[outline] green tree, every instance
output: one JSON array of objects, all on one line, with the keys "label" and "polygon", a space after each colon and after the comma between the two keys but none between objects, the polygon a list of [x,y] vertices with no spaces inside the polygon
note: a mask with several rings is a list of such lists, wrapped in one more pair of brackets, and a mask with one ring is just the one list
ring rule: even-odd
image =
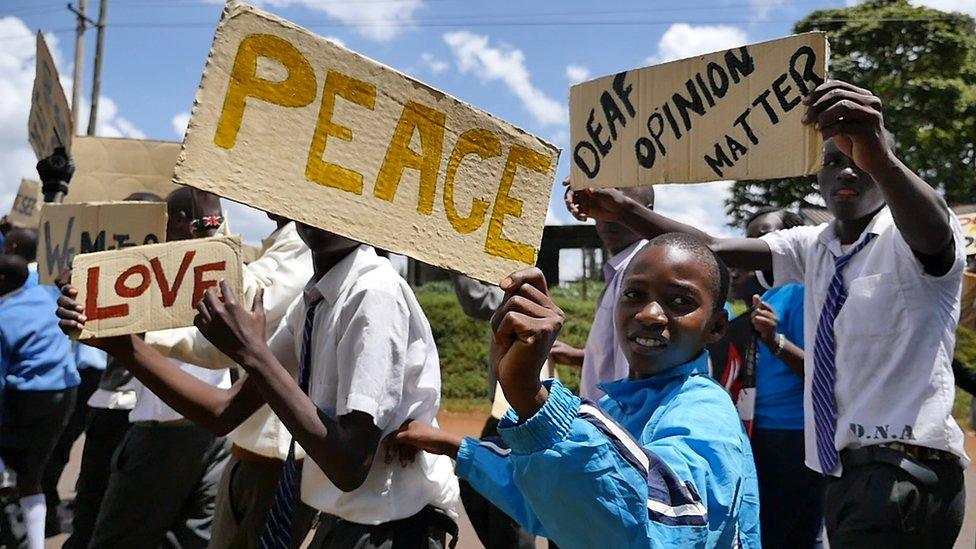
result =
[{"label": "green tree", "polygon": [[[870,90],[884,102],[886,125],[897,137],[899,157],[934,187],[941,190],[950,204],[976,202],[976,24],[971,16],[912,6],[906,0],[870,0],[850,8],[817,10],[795,24],[794,32],[827,31],[831,50],[830,77],[845,80]],[[750,212],[762,206],[796,207],[820,203],[815,177],[755,181],[737,181],[725,206],[735,225],[741,225]]]}]

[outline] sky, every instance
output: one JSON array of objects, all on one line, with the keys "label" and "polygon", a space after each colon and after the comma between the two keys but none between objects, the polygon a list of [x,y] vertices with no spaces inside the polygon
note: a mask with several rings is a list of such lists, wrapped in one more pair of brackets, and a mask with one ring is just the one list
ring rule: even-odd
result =
[{"label": "sky", "polygon": [[[253,0],[256,5],[474,105],[550,141],[563,149],[556,180],[561,182],[569,173],[569,85],[609,74],[791,34],[792,24],[815,9],[850,5],[856,0],[754,0],[620,1],[584,2],[577,0],[547,1],[391,0]],[[97,135],[181,141],[223,4],[214,0],[109,0]],[[76,19],[61,0],[0,0],[0,210],[7,211],[22,177],[36,177],[35,158],[27,142],[27,122],[34,69],[34,31],[44,31],[70,101]],[[657,210],[720,236],[737,233],[728,226],[723,204],[730,182],[657,186]],[[261,212],[238,205],[228,205],[231,228],[256,243],[274,228]],[[974,0],[911,0],[917,4],[976,15]],[[562,186],[555,184],[547,224],[575,223],[562,204]],[[83,95],[90,96],[96,30],[86,32]],[[577,272],[578,255],[564,257],[568,271]],[[82,127],[87,128],[88,99],[81,101]],[[89,0],[88,17],[97,18],[98,0]]]}]

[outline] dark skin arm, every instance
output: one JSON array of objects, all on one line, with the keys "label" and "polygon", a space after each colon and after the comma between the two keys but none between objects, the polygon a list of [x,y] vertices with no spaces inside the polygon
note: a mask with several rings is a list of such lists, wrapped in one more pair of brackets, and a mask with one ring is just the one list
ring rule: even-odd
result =
[{"label": "dark skin arm", "polygon": [[[84,343],[100,348],[113,356],[149,389],[175,410],[187,418],[219,436],[224,436],[253,414],[265,402],[254,382],[248,378],[241,379],[228,389],[222,389],[206,383],[174,366],[172,362],[146,344],[136,334],[107,338],[83,340]],[[58,303],[59,307],[57,313],[62,331],[69,334],[80,331],[86,320],[83,307],[75,301],[77,290],[69,285],[64,285]]]},{"label": "dark skin arm", "polygon": [[[760,296],[754,294],[753,301],[752,323],[759,335],[759,339],[771,350],[775,349],[776,328],[778,324],[778,319],[774,310],[766,303],[761,301]],[[804,351],[788,339],[784,339],[784,345],[778,357],[793,373],[802,378],[804,377]]]},{"label": "dark skin arm", "polygon": [[929,274],[938,275],[947,273],[954,260],[954,250],[952,233],[947,206],[937,192],[896,157],[886,138],[881,100],[867,90],[842,81],[832,80],[819,86],[803,101],[808,107],[804,117],[805,124],[813,123],[822,132],[824,139],[833,139],[839,150],[852,159],[858,167],[868,173],[879,186],[891,211],[893,219],[905,241],[924,263]]},{"label": "dark skin arm", "polygon": [[582,367],[584,358],[585,350],[580,348],[575,347],[556,339],[549,354],[549,360],[554,363],[578,367]]},{"label": "dark skin arm", "polygon": [[262,295],[256,296],[253,308],[249,310],[238,304],[227,284],[223,281],[220,286],[224,301],[220,300],[211,287],[198,307],[200,313],[194,322],[207,339],[245,369],[258,390],[295,439],[336,486],[344,491],[351,491],[362,485],[371,467],[382,434],[370,415],[360,412],[352,412],[336,419],[324,414],[301,389],[296,381],[298,372],[287,370],[272,353],[265,340],[265,324]]}]

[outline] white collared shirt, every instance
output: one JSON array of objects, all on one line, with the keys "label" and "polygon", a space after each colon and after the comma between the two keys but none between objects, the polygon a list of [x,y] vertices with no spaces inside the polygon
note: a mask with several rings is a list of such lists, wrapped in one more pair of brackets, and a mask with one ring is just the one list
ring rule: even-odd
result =
[{"label": "white collared shirt", "polygon": [[[371,246],[360,245],[316,282],[308,285],[300,301],[268,343],[280,363],[297,372],[307,307],[316,298],[323,297],[315,312],[311,352],[309,396],[319,409],[334,419],[357,410],[369,414],[384,436],[399,428],[407,418],[436,424],[441,388],[438,354],[428,321],[409,286],[386,259],[377,255]],[[352,492],[344,492],[335,486],[312,459],[305,459],[301,484],[302,501],[315,508],[359,524],[377,524],[409,517],[431,504],[453,514],[458,500],[458,487],[450,458],[420,452],[413,463],[403,468],[399,463],[385,464],[381,444],[364,483]]]},{"label": "white collared shirt", "polygon": [[597,402],[604,395],[603,391],[596,386],[600,383],[609,382],[628,377],[629,373],[629,364],[618,344],[614,324],[614,311],[621,290],[623,274],[635,254],[646,244],[648,240],[639,240],[609,259],[604,265],[604,277],[606,285],[598,304],[585,346],[583,363],[580,378],[580,396]]},{"label": "white collared shirt", "polygon": [[[302,289],[313,274],[310,251],[299,236],[294,222],[289,222],[262,241],[262,254],[254,261],[244,266],[242,284],[245,303],[252,303],[258,289],[263,287],[267,337],[271,336],[283,320],[289,308],[301,294]],[[146,333],[146,342],[169,357],[207,368],[224,368],[236,366],[232,360],[214,347],[196,328],[190,327]],[[266,404],[229,434],[234,444],[259,455],[284,460],[287,456],[291,438],[287,430],[273,413]],[[295,454],[300,458],[305,455],[298,446]]]},{"label": "white collared shirt", "polygon": [[[134,383],[136,396],[136,402],[129,414],[129,422],[146,421],[155,421],[164,422],[182,420],[183,416],[169,406],[136,379]],[[229,388],[231,384],[229,369],[216,370],[199,367],[176,361],[171,361],[183,371],[208,384],[224,389]]]},{"label": "white collared shirt", "polygon": [[[860,243],[868,232],[878,235],[851,259],[843,273],[848,297],[835,320],[837,429],[834,442],[838,450],[897,442],[948,451],[960,457],[964,465],[970,463],[963,447],[963,434],[952,416],[954,380],[951,368],[960,303],[961,274],[965,265],[964,245],[956,216],[949,215],[954,237],[955,260],[948,273],[940,277],[928,275],[896,227],[887,206],[878,213],[858,239]],[[835,260],[843,251],[833,222],[815,227],[805,226],[770,233],[762,237],[772,252],[775,284],[805,283],[804,331],[805,349],[813,350],[819,318],[835,268]],[[814,368],[813,351],[805,353],[804,405],[806,465],[821,473],[817,451],[811,386]],[[840,464],[832,474],[841,475]]]}]

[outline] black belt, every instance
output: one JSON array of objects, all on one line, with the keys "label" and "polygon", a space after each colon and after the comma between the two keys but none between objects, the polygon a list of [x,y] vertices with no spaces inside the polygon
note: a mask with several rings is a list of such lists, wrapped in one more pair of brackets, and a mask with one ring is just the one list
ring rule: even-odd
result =
[{"label": "black belt", "polygon": [[899,468],[914,478],[927,488],[931,489],[937,486],[939,482],[938,477],[934,471],[923,462],[903,451],[889,447],[876,445],[872,446],[842,450],[840,454],[841,462],[845,470],[876,463],[883,463]]},{"label": "black belt", "polygon": [[[416,527],[418,523],[426,528],[441,531],[449,535],[451,539],[448,545],[449,549],[455,549],[458,541],[459,529],[457,522],[442,510],[432,505],[427,505],[417,513],[408,517],[375,525],[373,528],[380,528],[385,530],[398,531],[408,530],[412,527]],[[345,519],[334,517],[340,522]],[[392,547],[398,547],[395,542]]]}]

